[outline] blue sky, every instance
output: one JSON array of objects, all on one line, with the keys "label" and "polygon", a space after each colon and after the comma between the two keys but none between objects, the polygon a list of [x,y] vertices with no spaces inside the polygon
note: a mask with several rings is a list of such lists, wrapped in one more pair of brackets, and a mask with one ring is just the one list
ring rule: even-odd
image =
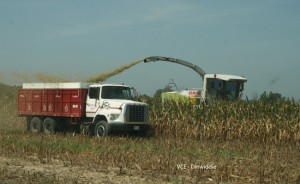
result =
[{"label": "blue sky", "polygon": [[[115,69],[120,66],[147,56],[158,55],[179,58],[193,63],[201,67],[208,73],[218,73],[244,75],[248,80],[245,87],[245,94],[250,98],[265,91],[271,91],[280,93],[285,96],[300,99],[300,10],[300,0],[253,0],[249,1],[233,0],[203,0],[155,0],[151,1],[131,0],[116,1],[88,0],[0,0],[0,73],[4,74],[18,72],[30,73],[35,72],[44,72],[55,75],[64,76],[71,80],[82,81],[92,75]],[[169,79],[173,79],[179,88],[198,88],[202,86],[201,79],[192,69],[170,63],[158,62],[146,64],[141,63],[119,75],[111,78],[107,82],[125,83],[136,88],[141,93],[153,95],[156,90],[168,84]]]}]

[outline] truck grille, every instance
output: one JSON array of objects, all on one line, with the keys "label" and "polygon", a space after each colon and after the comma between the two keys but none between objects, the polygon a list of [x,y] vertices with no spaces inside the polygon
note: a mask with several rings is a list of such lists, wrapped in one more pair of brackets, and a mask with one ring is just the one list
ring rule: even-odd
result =
[{"label": "truck grille", "polygon": [[144,105],[129,105],[128,104],[126,113],[127,117],[127,122],[146,122],[148,117],[148,107]]}]

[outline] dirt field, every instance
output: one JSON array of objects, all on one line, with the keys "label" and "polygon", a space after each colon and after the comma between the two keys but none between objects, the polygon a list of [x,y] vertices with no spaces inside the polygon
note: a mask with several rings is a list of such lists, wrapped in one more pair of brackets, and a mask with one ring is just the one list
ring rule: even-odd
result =
[{"label": "dirt field", "polygon": [[155,183],[170,183],[159,179],[149,178],[145,176],[141,176],[133,171],[129,173],[120,171],[120,169],[116,168],[111,168],[104,170],[89,167],[85,166],[65,166],[63,162],[58,160],[52,160],[48,163],[44,163],[40,161],[38,157],[31,157],[30,160],[25,160],[16,158],[12,158],[0,156],[0,180],[2,184],[9,183],[97,183],[114,184],[121,183],[126,184]]},{"label": "dirt field", "polygon": [[16,131],[0,131],[0,183],[296,183],[300,181],[300,150],[299,146],[285,144],[280,146],[263,144],[259,145],[250,143],[235,141],[228,142],[216,141],[199,141],[188,139],[152,138],[136,138],[120,137],[98,138],[81,135],[60,134],[54,135],[47,135]]}]

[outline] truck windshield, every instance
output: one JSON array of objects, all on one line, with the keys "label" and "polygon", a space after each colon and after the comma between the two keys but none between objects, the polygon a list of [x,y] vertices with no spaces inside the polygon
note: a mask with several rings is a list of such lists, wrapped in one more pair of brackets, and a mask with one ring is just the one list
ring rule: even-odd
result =
[{"label": "truck windshield", "polygon": [[102,86],[102,90],[101,97],[103,99],[128,99],[128,100],[132,99],[131,92],[130,88],[122,86],[104,86],[103,88]]}]

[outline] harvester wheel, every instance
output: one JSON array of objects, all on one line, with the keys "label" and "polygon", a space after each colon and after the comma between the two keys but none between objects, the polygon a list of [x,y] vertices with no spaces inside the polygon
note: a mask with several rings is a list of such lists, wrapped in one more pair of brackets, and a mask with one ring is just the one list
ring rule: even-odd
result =
[{"label": "harvester wheel", "polygon": [[52,118],[46,118],[43,123],[43,131],[48,134],[54,133],[56,131],[57,125],[56,121]]},{"label": "harvester wheel", "polygon": [[29,128],[31,132],[36,133],[37,133],[42,131],[42,127],[43,121],[38,117],[33,117],[31,121],[30,122]]},{"label": "harvester wheel", "polygon": [[108,121],[102,120],[100,121],[96,124],[96,125],[94,130],[95,134],[97,137],[101,137],[109,135],[109,124],[106,122]]}]

